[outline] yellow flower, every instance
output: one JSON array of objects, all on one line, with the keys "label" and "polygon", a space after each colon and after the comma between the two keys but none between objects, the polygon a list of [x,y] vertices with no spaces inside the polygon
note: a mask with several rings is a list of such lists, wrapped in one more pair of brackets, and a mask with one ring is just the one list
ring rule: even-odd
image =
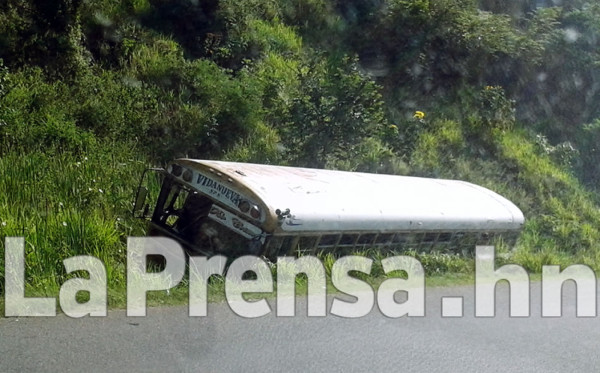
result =
[{"label": "yellow flower", "polygon": [[425,115],[425,113],[421,111],[416,111],[413,116],[415,118],[420,120],[424,119]]},{"label": "yellow flower", "polygon": [[389,124],[389,129],[393,130],[397,130],[398,129],[396,125],[392,124],[390,126]]}]

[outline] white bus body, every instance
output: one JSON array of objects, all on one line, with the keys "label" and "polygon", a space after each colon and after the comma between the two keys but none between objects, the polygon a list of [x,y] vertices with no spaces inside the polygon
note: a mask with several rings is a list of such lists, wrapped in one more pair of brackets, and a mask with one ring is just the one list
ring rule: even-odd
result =
[{"label": "white bus body", "polygon": [[[488,189],[463,181],[338,171],[191,159],[177,159],[161,172],[164,176],[160,195],[150,219],[154,234],[165,234],[180,240],[189,250],[208,255],[219,253],[233,256],[247,254],[265,255],[272,258],[300,251],[304,252],[329,251],[342,253],[363,248],[433,250],[454,251],[467,249],[474,250],[475,244],[484,244],[499,236],[510,244],[514,242],[524,223],[524,215],[511,201]],[[143,203],[136,203],[138,211]]]}]

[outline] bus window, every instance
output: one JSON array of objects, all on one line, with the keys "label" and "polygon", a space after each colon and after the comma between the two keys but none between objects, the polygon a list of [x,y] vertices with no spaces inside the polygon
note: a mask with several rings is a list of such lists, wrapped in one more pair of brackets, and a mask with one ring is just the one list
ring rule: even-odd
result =
[{"label": "bus window", "polygon": [[291,236],[285,236],[285,237],[279,250],[277,254],[277,256],[283,256],[290,255],[295,247],[297,246],[298,241],[299,237],[289,235]]},{"label": "bus window", "polygon": [[179,233],[185,238],[192,241],[194,236],[196,236],[200,230],[202,225],[206,220],[211,208],[213,204],[212,200],[195,192],[188,195],[184,204],[179,213],[179,219],[176,227]]},{"label": "bus window", "polygon": [[478,233],[474,232],[466,232],[460,241],[458,241],[456,246],[458,251],[459,252],[466,256],[471,254],[475,251],[475,247],[477,243]]},{"label": "bus window", "polygon": [[438,234],[437,232],[431,232],[423,234],[418,246],[420,250],[430,250],[435,243],[437,242]]},{"label": "bus window", "polygon": [[173,184],[165,201],[163,205],[162,212],[161,222],[169,227],[173,228],[178,221],[182,210],[189,193],[187,189],[183,187],[179,184]]},{"label": "bus window", "polygon": [[355,248],[355,244],[359,236],[358,234],[343,234],[340,239],[337,246],[335,251],[336,255],[340,256],[349,255]]},{"label": "bus window", "polygon": [[457,247],[464,238],[464,236],[467,234],[464,232],[455,232],[451,239],[450,244],[453,247]]},{"label": "bus window", "polygon": [[437,242],[440,243],[448,243],[451,241],[452,237],[452,233],[450,232],[442,232],[444,233],[440,233],[437,239]]},{"label": "bus window", "polygon": [[444,234],[439,234],[436,241],[429,246],[428,249],[432,251],[443,253],[448,253],[449,251],[449,242],[446,237],[441,236]]},{"label": "bus window", "polygon": [[274,258],[278,255],[277,254],[281,248],[284,240],[282,236],[273,236],[268,239],[265,252],[267,257],[270,258]]},{"label": "bus window", "polygon": [[299,238],[298,245],[297,244],[298,250],[298,254],[302,254],[307,255],[313,253],[313,252],[318,240],[318,237],[314,236],[304,236]]},{"label": "bus window", "polygon": [[392,239],[391,245],[391,249],[394,250],[401,250],[405,249],[407,244],[411,241],[411,235],[408,233],[403,232],[399,233],[396,233]]},{"label": "bus window", "polygon": [[421,249],[422,245],[423,245],[424,233],[410,233],[408,234],[407,235],[407,240],[405,245],[405,249],[408,250],[417,250]]},{"label": "bus window", "polygon": [[340,257],[350,255],[352,255],[356,253],[356,251],[355,247],[351,245],[346,245],[348,246],[343,246],[341,247],[339,246],[336,248],[335,255]]},{"label": "bus window", "polygon": [[358,238],[358,234],[343,234],[338,244],[338,246],[354,246]]},{"label": "bus window", "polygon": [[390,243],[394,235],[393,233],[380,233],[375,240],[375,245],[385,245]]},{"label": "bus window", "polygon": [[425,244],[431,244],[436,242],[438,237],[438,233],[436,232],[433,232],[429,233],[425,233],[423,236],[422,243]]},{"label": "bus window", "polygon": [[372,233],[368,233],[366,234],[362,234],[359,238],[357,242],[358,245],[370,245],[374,242],[376,234]]},{"label": "bus window", "polygon": [[450,252],[452,237],[453,236],[451,232],[443,232],[438,235],[436,240],[430,247],[431,250],[439,252],[446,253]]},{"label": "bus window", "polygon": [[325,235],[322,235],[318,245],[320,247],[329,247],[334,246],[336,245],[338,241],[340,236],[337,234],[329,234]]},{"label": "bus window", "polygon": [[291,235],[287,235],[285,236],[272,236],[269,240],[266,247],[265,256],[273,260],[280,256],[285,256],[291,254],[293,249],[297,246],[298,237]]}]

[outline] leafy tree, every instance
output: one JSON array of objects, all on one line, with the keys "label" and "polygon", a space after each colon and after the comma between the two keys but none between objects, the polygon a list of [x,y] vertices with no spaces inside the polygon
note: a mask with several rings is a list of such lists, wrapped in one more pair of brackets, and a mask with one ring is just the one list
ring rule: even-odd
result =
[{"label": "leafy tree", "polygon": [[167,35],[171,35],[183,48],[187,56],[194,58],[204,57],[210,54],[213,48],[219,44],[224,35],[224,21],[217,15],[219,1],[215,0],[192,1],[170,0],[149,0],[149,7],[141,15],[142,24]]},{"label": "leafy tree", "polygon": [[55,0],[51,1],[33,0],[8,0],[0,4],[0,57],[4,59],[9,66],[21,66],[28,64],[44,67],[50,72],[65,76],[72,75],[85,66],[85,56],[81,47],[82,36],[79,18],[82,0]]},{"label": "leafy tree", "polygon": [[560,14],[555,28],[551,31],[539,66],[533,70],[527,85],[523,85],[519,94],[518,107],[521,118],[532,124],[537,123],[539,129],[545,132],[549,137],[557,142],[574,139],[583,124],[588,123],[600,116],[600,110],[597,104],[600,100],[600,69],[598,63],[600,56],[598,49],[600,45],[600,5],[591,5],[584,10],[577,9]]},{"label": "leafy tree", "polygon": [[385,126],[385,119],[381,97],[376,85],[361,74],[356,63],[346,57],[341,61],[313,62],[300,68],[299,78],[300,82],[299,95],[293,99],[285,127],[281,131],[283,141],[289,155],[290,161],[294,164],[313,167],[324,167],[336,159],[350,159],[356,155],[360,144],[367,138],[376,134],[379,127]]},{"label": "leafy tree", "polygon": [[517,19],[525,17],[529,13],[535,10],[537,0],[521,0],[513,1],[491,0],[479,0],[479,6],[482,10],[489,11],[495,13],[500,13],[509,15],[514,18]]}]

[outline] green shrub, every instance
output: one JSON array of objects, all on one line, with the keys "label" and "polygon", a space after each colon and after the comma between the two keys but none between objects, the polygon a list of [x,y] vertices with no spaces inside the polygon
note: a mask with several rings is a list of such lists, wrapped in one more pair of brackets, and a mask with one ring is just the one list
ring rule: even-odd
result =
[{"label": "green shrub", "polygon": [[285,126],[281,131],[283,141],[288,151],[288,156],[293,164],[316,167],[322,167],[338,159],[349,159],[355,157],[362,141],[378,133],[380,128],[386,125],[381,96],[376,85],[362,75],[353,61],[346,57],[340,61],[331,61],[327,63],[314,62],[300,68],[299,80],[300,84],[298,96],[293,98]]},{"label": "green shrub", "polygon": [[515,119],[515,114],[514,101],[506,98],[503,88],[498,86],[486,86],[480,93],[478,100],[479,112],[483,126],[503,130],[509,130],[513,127]]}]

